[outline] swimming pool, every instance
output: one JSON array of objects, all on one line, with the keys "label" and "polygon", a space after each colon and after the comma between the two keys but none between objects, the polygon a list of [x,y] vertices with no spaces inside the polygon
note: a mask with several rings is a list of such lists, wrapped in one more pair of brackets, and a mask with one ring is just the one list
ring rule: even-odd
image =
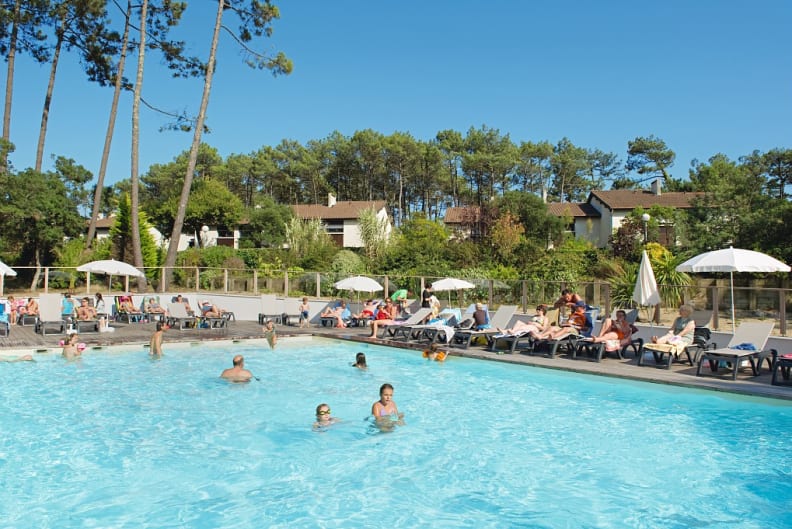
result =
[{"label": "swimming pool", "polygon": [[[37,363],[0,364],[0,425],[0,528],[64,528],[463,527],[710,527],[779,528],[792,526],[792,435],[792,407],[789,403],[458,358],[439,363],[425,361],[418,352],[307,338],[282,341],[275,352],[258,342],[166,347],[164,359],[151,361],[144,351],[88,351],[82,361],[68,364],[56,355],[39,355]],[[407,424],[392,433],[374,433],[367,416],[382,382],[391,382]],[[262,381],[234,386],[216,378],[235,353],[245,354],[247,367]],[[343,421],[322,434],[311,431],[316,404],[326,401]],[[350,367],[355,351],[365,351],[371,369],[364,373]]]}]

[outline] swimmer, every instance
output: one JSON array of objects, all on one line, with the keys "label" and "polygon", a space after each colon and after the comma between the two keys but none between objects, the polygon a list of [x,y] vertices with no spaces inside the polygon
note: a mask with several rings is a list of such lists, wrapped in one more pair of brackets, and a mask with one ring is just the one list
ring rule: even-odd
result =
[{"label": "swimmer", "polygon": [[233,382],[249,382],[253,376],[251,372],[244,368],[244,357],[241,355],[236,355],[233,359],[233,367],[226,369],[221,373],[220,377]]},{"label": "swimmer", "polygon": [[151,335],[149,354],[152,356],[162,356],[162,346],[164,330],[168,329],[167,325],[161,322],[157,322],[155,332]]},{"label": "swimmer", "polygon": [[396,403],[392,400],[394,389],[391,384],[385,383],[380,388],[380,400],[373,403],[371,412],[374,417],[377,424],[381,429],[391,429],[395,425],[403,425],[403,413],[399,413]]},{"label": "swimmer", "polygon": [[269,344],[271,349],[274,349],[277,342],[277,335],[275,329],[273,320],[268,320],[265,325],[263,329],[263,333],[265,338]]},{"label": "swimmer", "polygon": [[67,340],[63,345],[62,356],[68,360],[72,360],[76,358],[81,356],[81,350],[78,346],[78,341],[79,337],[77,332],[70,334]]},{"label": "swimmer", "polygon": [[8,363],[14,362],[31,361],[35,361],[33,357],[34,356],[27,354],[29,355],[24,355],[17,357],[12,358],[8,357],[0,357],[0,362],[10,362]]},{"label": "swimmer", "polygon": [[424,351],[423,354],[424,358],[441,362],[445,360],[448,354],[447,351],[443,351],[439,350],[438,344],[432,344],[429,349]]},{"label": "swimmer", "polygon": [[331,416],[331,410],[328,404],[324,403],[318,405],[316,409],[316,420],[313,426],[313,430],[322,430],[339,421],[339,419]]},{"label": "swimmer", "polygon": [[351,364],[352,366],[362,370],[367,370],[367,363],[366,358],[364,353],[360,352],[356,353],[356,358],[355,363]]}]

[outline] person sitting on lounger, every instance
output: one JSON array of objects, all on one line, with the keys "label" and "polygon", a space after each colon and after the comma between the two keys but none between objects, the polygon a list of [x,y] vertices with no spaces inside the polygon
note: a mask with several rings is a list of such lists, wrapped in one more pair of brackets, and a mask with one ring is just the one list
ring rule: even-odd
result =
[{"label": "person sitting on lounger", "polygon": [[695,326],[695,322],[691,317],[693,310],[690,305],[684,304],[679,307],[679,315],[674,321],[668,332],[662,336],[653,336],[651,339],[652,344],[667,344],[675,346],[676,350],[681,350],[692,343],[694,335]]},{"label": "person sitting on lounger", "polygon": [[24,315],[37,316],[39,315],[39,305],[35,298],[30,297],[25,307]]},{"label": "person sitting on lounger", "polygon": [[476,330],[481,330],[486,328],[489,324],[489,319],[487,311],[485,309],[483,304],[479,302],[475,304],[475,310],[472,316],[474,322],[473,327]]},{"label": "person sitting on lounger", "polygon": [[202,316],[208,318],[220,318],[225,311],[225,310],[218,307],[214,305],[207,300],[200,301],[200,308]]},{"label": "person sitting on lounger", "polygon": [[88,296],[80,299],[80,305],[77,309],[77,320],[88,321],[97,319],[97,313],[94,307],[90,306]]},{"label": "person sitting on lounger", "polygon": [[377,309],[378,304],[379,303],[372,299],[364,301],[363,307],[360,313],[352,315],[352,318],[357,319],[366,320],[374,318],[375,313]]},{"label": "person sitting on lounger", "polygon": [[536,307],[536,314],[527,322],[519,320],[515,323],[513,327],[502,330],[497,329],[504,334],[513,336],[529,334],[535,337],[549,330],[550,326],[550,321],[546,314],[547,310],[546,305],[540,305]]},{"label": "person sitting on lounger", "polygon": [[119,312],[123,313],[132,314],[141,314],[141,312],[138,308],[134,306],[131,296],[122,296],[119,300]]},{"label": "person sitting on lounger", "polygon": [[399,312],[398,308],[389,297],[380,306],[374,319],[371,323],[371,333],[368,337],[376,337],[379,329],[382,326],[386,326],[394,324]]},{"label": "person sitting on lounger", "polygon": [[569,318],[567,322],[556,328],[551,328],[536,337],[540,339],[548,339],[555,340],[564,338],[571,335],[577,335],[589,333],[592,327],[592,323],[586,313],[586,303],[580,300],[575,306],[575,312]]},{"label": "person sitting on lounger", "polygon": [[61,308],[61,315],[64,320],[71,321],[71,319],[74,315],[75,311],[75,305],[71,295],[67,293],[62,301]]},{"label": "person sitting on lounger", "polygon": [[638,330],[626,320],[626,312],[623,310],[617,310],[615,320],[608,318],[604,321],[602,327],[598,336],[591,339],[592,343],[606,343],[606,351],[614,351],[630,344],[632,334]]},{"label": "person sitting on lounger", "polygon": [[560,297],[555,303],[553,308],[558,308],[574,310],[574,308],[578,302],[583,301],[580,295],[576,294],[572,290],[568,289],[563,289]]},{"label": "person sitting on lounger", "polygon": [[167,311],[164,307],[160,306],[159,302],[153,297],[149,297],[146,301],[144,308],[146,313],[151,314],[162,314],[166,315]]},{"label": "person sitting on lounger", "polygon": [[335,327],[340,328],[345,328],[346,326],[345,320],[351,317],[351,313],[347,307],[345,301],[341,301],[337,307],[332,309],[328,308],[322,312],[321,317],[331,317],[336,318],[336,323]]},{"label": "person sitting on lounger", "polygon": [[174,302],[183,304],[188,315],[190,316],[194,316],[195,314],[188,301],[181,295],[177,295],[174,299]]}]

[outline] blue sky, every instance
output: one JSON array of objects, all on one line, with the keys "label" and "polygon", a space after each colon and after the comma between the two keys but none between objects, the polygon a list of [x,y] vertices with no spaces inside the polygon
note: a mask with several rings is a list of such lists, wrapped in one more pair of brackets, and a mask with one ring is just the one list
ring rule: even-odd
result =
[{"label": "blue sky", "polygon": [[[565,136],[579,146],[617,153],[624,162],[628,140],[653,134],[665,140],[678,156],[671,174],[685,178],[692,159],[703,161],[720,152],[734,159],[758,149],[792,148],[792,1],[674,0],[659,2],[605,1],[470,1],[466,0],[342,1],[276,2],[282,13],[264,47],[285,52],[295,63],[292,76],[274,78],[268,73],[247,68],[235,43],[226,36],[221,39],[218,68],[208,111],[210,133],[202,138],[224,155],[251,152],[290,138],[304,143],[338,130],[346,136],[367,127],[386,134],[402,130],[427,141],[441,130],[488,126],[509,135],[514,142],[547,140],[555,143]],[[51,168],[51,154],[69,156],[96,174],[99,165],[112,91],[88,84],[74,59],[65,60],[56,84],[45,153],[45,169]],[[10,134],[18,150],[10,157],[16,169],[33,166],[48,68],[19,57]],[[202,82],[170,79],[153,53],[148,60],[143,97],[162,108],[195,114],[201,98]],[[141,174],[153,163],[167,163],[190,146],[191,134],[159,131],[166,119],[145,110],[141,120]],[[189,42],[191,53],[207,57],[216,5],[215,1],[191,1],[178,35]],[[131,95],[124,95],[106,181],[111,182],[130,177]],[[5,86],[6,69],[1,70],[0,81]]]}]

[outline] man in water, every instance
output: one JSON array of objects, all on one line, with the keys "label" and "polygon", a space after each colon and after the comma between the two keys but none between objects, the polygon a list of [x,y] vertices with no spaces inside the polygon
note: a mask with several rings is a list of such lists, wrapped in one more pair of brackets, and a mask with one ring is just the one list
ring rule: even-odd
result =
[{"label": "man in water", "polygon": [[152,356],[162,356],[162,351],[163,333],[168,327],[167,325],[161,322],[157,322],[155,331],[152,335],[150,342],[150,346],[149,353]]},{"label": "man in water", "polygon": [[233,367],[226,369],[221,373],[220,377],[233,382],[249,382],[253,376],[251,372],[244,368],[244,357],[241,355],[236,355],[233,359]]}]

